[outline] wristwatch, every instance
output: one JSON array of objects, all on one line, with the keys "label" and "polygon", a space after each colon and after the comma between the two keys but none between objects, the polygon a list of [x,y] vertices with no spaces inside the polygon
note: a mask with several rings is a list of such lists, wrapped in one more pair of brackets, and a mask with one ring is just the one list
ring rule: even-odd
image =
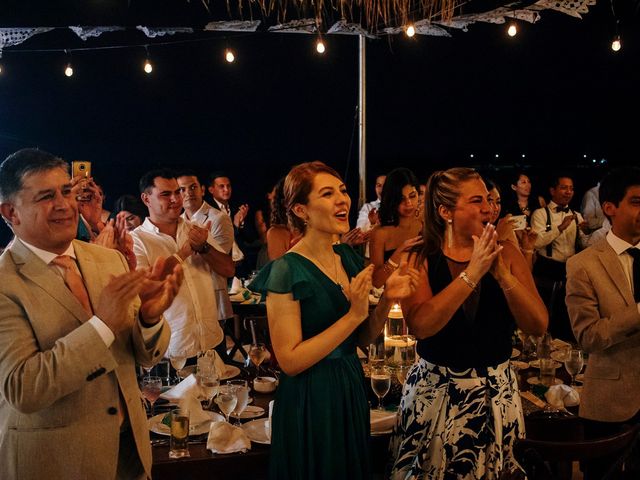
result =
[{"label": "wristwatch", "polygon": [[209,251],[211,247],[208,243],[209,242],[205,242],[201,248],[195,251],[199,254],[205,254]]}]

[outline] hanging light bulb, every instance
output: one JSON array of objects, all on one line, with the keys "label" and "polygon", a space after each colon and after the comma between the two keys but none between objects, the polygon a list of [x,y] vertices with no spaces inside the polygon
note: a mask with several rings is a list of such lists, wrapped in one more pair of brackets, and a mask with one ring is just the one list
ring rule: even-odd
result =
[{"label": "hanging light bulb", "polygon": [[3,71],[3,66],[0,62],[0,75],[2,74],[4,70]]},{"label": "hanging light bulb", "polygon": [[316,43],[316,50],[319,54],[323,54],[326,50],[326,48],[322,40],[323,39],[318,39],[318,40]]},{"label": "hanging light bulb", "polygon": [[507,32],[510,37],[512,37],[516,36],[517,32],[517,25],[513,21],[509,26]]},{"label": "hanging light bulb", "polygon": [[225,60],[229,63],[233,63],[235,60],[235,56],[232,50],[228,49],[225,52]]},{"label": "hanging light bulb", "polygon": [[408,25],[405,31],[407,37],[413,37],[415,34],[416,33],[415,28],[411,23],[410,25]]},{"label": "hanging light bulb", "polygon": [[612,40],[611,48],[614,52],[618,52],[621,48],[622,47],[621,40],[619,35],[616,35],[613,41]]},{"label": "hanging light bulb", "polygon": [[145,73],[149,74],[152,73],[153,70],[153,66],[149,59],[146,59],[145,63],[143,68]]},{"label": "hanging light bulb", "polygon": [[69,77],[73,76],[74,72],[73,68],[71,64],[72,63],[68,63],[65,68],[64,72],[65,76]]}]

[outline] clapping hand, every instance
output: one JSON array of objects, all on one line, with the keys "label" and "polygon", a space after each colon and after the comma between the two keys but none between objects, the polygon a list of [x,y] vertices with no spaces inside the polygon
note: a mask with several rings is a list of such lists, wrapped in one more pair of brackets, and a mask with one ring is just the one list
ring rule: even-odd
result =
[{"label": "clapping hand", "polygon": [[388,278],[385,283],[385,296],[390,299],[395,300],[400,300],[408,297],[414,293],[417,288],[419,280],[419,273],[418,269],[409,266],[408,260],[403,260],[400,265]]},{"label": "clapping hand", "polygon": [[491,268],[496,258],[504,248],[497,243],[498,236],[492,224],[487,224],[484,229],[480,237],[473,235],[474,246],[469,263],[466,270],[472,281],[477,283]]},{"label": "clapping hand", "polygon": [[372,284],[373,265],[370,265],[365,268],[352,279],[350,283],[350,289],[349,293],[351,305],[350,311],[358,318],[360,322],[364,321],[368,316],[369,312],[369,291],[371,290]]},{"label": "clapping hand", "polygon": [[371,226],[375,226],[379,224],[380,223],[379,218],[378,211],[376,208],[373,208],[369,211],[368,215],[368,219]]},{"label": "clapping hand", "polygon": [[211,225],[211,221],[208,221],[203,228],[195,224],[191,224],[188,233],[189,242],[192,250],[197,252],[201,249],[207,241],[210,227]]},{"label": "clapping hand", "polygon": [[164,274],[166,259],[161,257],[157,259],[152,268],[143,270],[145,274],[144,280],[141,284],[139,295],[141,300],[140,314],[145,323],[150,324],[154,324],[158,322],[162,314],[172,303],[179,290],[183,280],[183,272],[182,268],[179,264],[175,266],[170,274]]},{"label": "clapping hand", "polygon": [[361,228],[356,227],[348,232],[346,234],[342,235],[341,242],[347,244],[351,246],[356,246],[365,243],[369,240],[370,232],[362,232]]}]

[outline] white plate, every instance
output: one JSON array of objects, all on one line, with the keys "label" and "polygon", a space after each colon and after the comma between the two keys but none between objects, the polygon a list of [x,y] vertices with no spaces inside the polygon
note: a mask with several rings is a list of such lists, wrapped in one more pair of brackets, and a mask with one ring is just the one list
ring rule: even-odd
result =
[{"label": "white plate", "polygon": [[265,444],[270,444],[270,440],[266,426],[267,424],[268,418],[259,419],[253,420],[243,424],[241,427],[245,432],[251,441],[256,443]]},{"label": "white plate", "polygon": [[517,358],[522,353],[517,349],[512,347],[511,358]]},{"label": "white plate", "polygon": [[[247,406],[239,417],[241,419],[247,419],[256,418],[264,415],[265,411],[263,408],[256,406]],[[233,413],[229,416],[236,418],[239,418]]]},{"label": "white plate", "polygon": [[[527,383],[531,385],[541,385],[540,380],[538,377],[534,376],[532,377],[527,378]],[[558,385],[563,384],[562,380],[558,378],[554,378],[554,385]]]},{"label": "white plate", "polygon": [[[225,420],[223,416],[215,412],[205,411],[205,413],[210,416],[210,420],[201,423],[197,425],[190,425],[189,432],[190,435],[199,435],[208,433],[211,422],[216,421],[223,421]],[[162,420],[165,417],[166,413],[162,413],[148,419],[148,424],[150,431],[161,435],[170,436],[170,427],[163,423]]]},{"label": "white plate", "polygon": [[564,362],[567,350],[565,349],[561,349],[563,350],[557,350],[553,351],[550,353],[550,357],[554,360],[562,363]]},{"label": "white plate", "polygon": [[396,416],[397,412],[384,410],[382,411],[375,409],[370,409],[370,416],[371,422],[370,429],[370,436],[377,436],[386,435],[391,433],[396,422]]},{"label": "white plate", "polygon": [[[529,363],[530,367],[539,369],[539,359],[535,359],[537,360],[533,360]],[[556,369],[562,366],[562,364],[556,361],[554,361],[553,366],[554,369]]]},{"label": "white plate", "polygon": [[528,362],[519,361],[515,360],[511,360],[511,365],[515,368],[519,370],[522,370],[530,367]]}]

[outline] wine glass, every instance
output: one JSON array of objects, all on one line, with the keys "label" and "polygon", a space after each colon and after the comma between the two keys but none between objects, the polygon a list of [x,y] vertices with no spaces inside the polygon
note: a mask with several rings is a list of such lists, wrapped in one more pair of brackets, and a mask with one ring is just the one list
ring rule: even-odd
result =
[{"label": "wine glass", "polygon": [[565,368],[571,377],[571,382],[570,386],[575,387],[575,379],[582,369],[584,365],[584,359],[583,350],[573,348],[569,349],[565,352],[564,363]]},{"label": "wine glass", "polygon": [[154,410],[154,405],[156,401],[159,397],[161,393],[162,383],[162,377],[148,376],[142,379],[141,384],[141,390],[143,395],[150,405],[150,415],[153,417],[155,413]]},{"label": "wine glass", "polygon": [[219,383],[217,375],[209,372],[198,372],[196,376],[197,382],[201,390],[202,394],[207,402],[206,409],[210,408],[213,399],[217,392],[220,383]]},{"label": "wine glass", "polygon": [[251,361],[256,367],[256,376],[259,376],[260,372],[260,366],[266,357],[268,352],[264,343],[255,343],[250,346],[249,352],[249,357]]},{"label": "wine glass", "polygon": [[179,350],[171,353],[170,360],[171,364],[175,371],[176,375],[176,383],[179,383],[181,377],[180,372],[184,367],[186,363],[187,359],[187,352],[183,350]]},{"label": "wine glass", "polygon": [[371,386],[379,401],[378,404],[378,410],[383,410],[382,401],[384,397],[389,392],[391,384],[391,377],[387,369],[383,368],[371,368]]},{"label": "wine glass", "polygon": [[228,423],[229,423],[229,416],[231,412],[235,409],[238,399],[236,393],[236,387],[233,385],[223,385],[219,387],[218,394],[215,401],[218,406],[220,410],[225,416]]},{"label": "wine glass", "polygon": [[249,394],[250,390],[246,380],[228,380],[227,383],[228,385],[232,385],[236,387],[236,391],[237,403],[233,412],[233,416],[236,417],[235,425],[241,425],[240,418],[248,403],[249,399]]}]

